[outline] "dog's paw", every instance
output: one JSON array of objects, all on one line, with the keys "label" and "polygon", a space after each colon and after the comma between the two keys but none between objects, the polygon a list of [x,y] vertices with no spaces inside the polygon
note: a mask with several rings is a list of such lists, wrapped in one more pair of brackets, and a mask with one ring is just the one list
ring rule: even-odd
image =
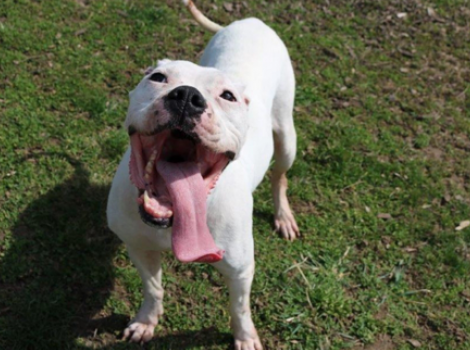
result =
[{"label": "dog's paw", "polygon": [[235,350],[263,350],[263,348],[260,341],[258,337],[257,336],[252,339],[239,340],[235,339]]},{"label": "dog's paw", "polygon": [[129,340],[130,342],[143,343],[150,341],[153,337],[156,324],[151,324],[134,321],[124,330],[123,335],[123,340]]},{"label": "dog's paw", "polygon": [[280,215],[276,215],[275,220],[275,228],[278,233],[285,239],[292,241],[299,237],[300,237],[300,232],[295,219],[291,211],[287,212],[283,211]]}]

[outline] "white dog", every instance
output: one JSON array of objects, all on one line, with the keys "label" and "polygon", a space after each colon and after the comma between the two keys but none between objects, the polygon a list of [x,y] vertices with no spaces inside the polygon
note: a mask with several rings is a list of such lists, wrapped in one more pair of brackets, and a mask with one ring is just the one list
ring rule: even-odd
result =
[{"label": "white dog", "polygon": [[235,349],[260,350],[262,346],[251,317],[249,297],[254,271],[254,246],[252,234],[253,192],[267,172],[273,153],[275,160],[271,178],[275,209],[275,227],[285,239],[293,240],[300,234],[286,196],[287,183],[286,172],[294,161],[296,150],[296,135],[292,117],[295,87],[294,73],[286,47],[274,31],[259,20],[253,18],[237,21],[223,28],[204,17],[189,0],[184,0],[197,21],[206,28],[217,32],[206,49],[199,65],[184,61],[161,60],[156,67],[148,69],[140,83],[130,94],[130,103],[125,124],[130,136],[130,145],[119,166],[109,195],[107,211],[109,227],[125,242],[131,259],[137,268],[143,281],[144,300],[139,312],[124,332],[124,338],[136,342],[151,341],[159,317],[163,312],[163,297],[161,261],[161,251],[172,250],[177,259],[183,262],[209,262],[224,275],[229,288],[231,324],[235,340]]}]

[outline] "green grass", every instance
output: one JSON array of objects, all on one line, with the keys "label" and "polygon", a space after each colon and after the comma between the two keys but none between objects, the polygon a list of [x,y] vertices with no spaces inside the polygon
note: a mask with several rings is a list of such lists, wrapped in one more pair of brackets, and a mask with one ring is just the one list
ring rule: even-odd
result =
[{"label": "green grass", "polygon": [[[234,11],[226,12],[221,1],[200,1],[197,5],[215,21],[225,24],[240,17],[257,16],[273,27],[286,42],[294,63],[298,83],[295,116],[298,137],[298,157],[290,173],[290,198],[304,237],[289,244],[272,232],[273,207],[267,180],[255,193],[256,274],[252,294],[253,317],[266,349],[415,349],[470,349],[470,227],[456,232],[459,223],[470,218],[470,97],[470,4],[467,0],[401,1],[247,1],[234,3]],[[162,57],[196,60],[211,35],[196,25],[178,1],[73,0],[26,1],[3,0],[0,9],[0,349],[138,349],[119,340],[121,331],[142,301],[140,280],[120,241],[106,228],[105,205],[110,182],[128,140],[122,126],[127,106],[127,94],[141,78],[141,71]],[[148,349],[228,349],[233,343],[228,324],[227,291],[220,276],[208,265],[181,265],[168,253],[164,262],[165,315]]]}]

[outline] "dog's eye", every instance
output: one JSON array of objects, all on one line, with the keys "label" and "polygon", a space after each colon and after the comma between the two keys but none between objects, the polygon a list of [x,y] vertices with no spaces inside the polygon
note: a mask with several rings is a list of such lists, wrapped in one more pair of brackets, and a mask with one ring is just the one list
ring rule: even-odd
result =
[{"label": "dog's eye", "polygon": [[149,80],[160,83],[167,83],[167,77],[161,73],[157,72],[155,73],[153,73],[149,78]]},{"label": "dog's eye", "polygon": [[229,91],[226,90],[219,96],[224,99],[232,102],[236,102],[237,101],[233,94]]}]

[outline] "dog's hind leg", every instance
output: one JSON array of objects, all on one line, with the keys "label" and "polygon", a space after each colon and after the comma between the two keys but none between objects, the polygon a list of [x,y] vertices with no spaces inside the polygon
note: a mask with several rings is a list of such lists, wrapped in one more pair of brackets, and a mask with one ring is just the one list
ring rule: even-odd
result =
[{"label": "dog's hind leg", "polygon": [[274,156],[275,162],[272,172],[271,183],[275,209],[274,218],[275,227],[282,237],[289,240],[293,240],[299,236],[299,229],[292,213],[286,193],[288,184],[286,173],[293,163],[296,153],[296,133],[293,120],[293,109],[295,90],[295,79],[291,63],[284,65],[280,80],[280,84],[277,90],[272,110],[272,121],[274,141]]},{"label": "dog's hind leg", "polygon": [[128,326],[124,331],[123,338],[133,342],[141,343],[150,341],[153,336],[155,327],[158,323],[159,316],[163,314],[163,294],[161,260],[161,253],[156,251],[142,251],[134,249],[128,246],[128,252],[132,261],[137,268],[143,282],[144,296],[144,300],[138,313]]}]

